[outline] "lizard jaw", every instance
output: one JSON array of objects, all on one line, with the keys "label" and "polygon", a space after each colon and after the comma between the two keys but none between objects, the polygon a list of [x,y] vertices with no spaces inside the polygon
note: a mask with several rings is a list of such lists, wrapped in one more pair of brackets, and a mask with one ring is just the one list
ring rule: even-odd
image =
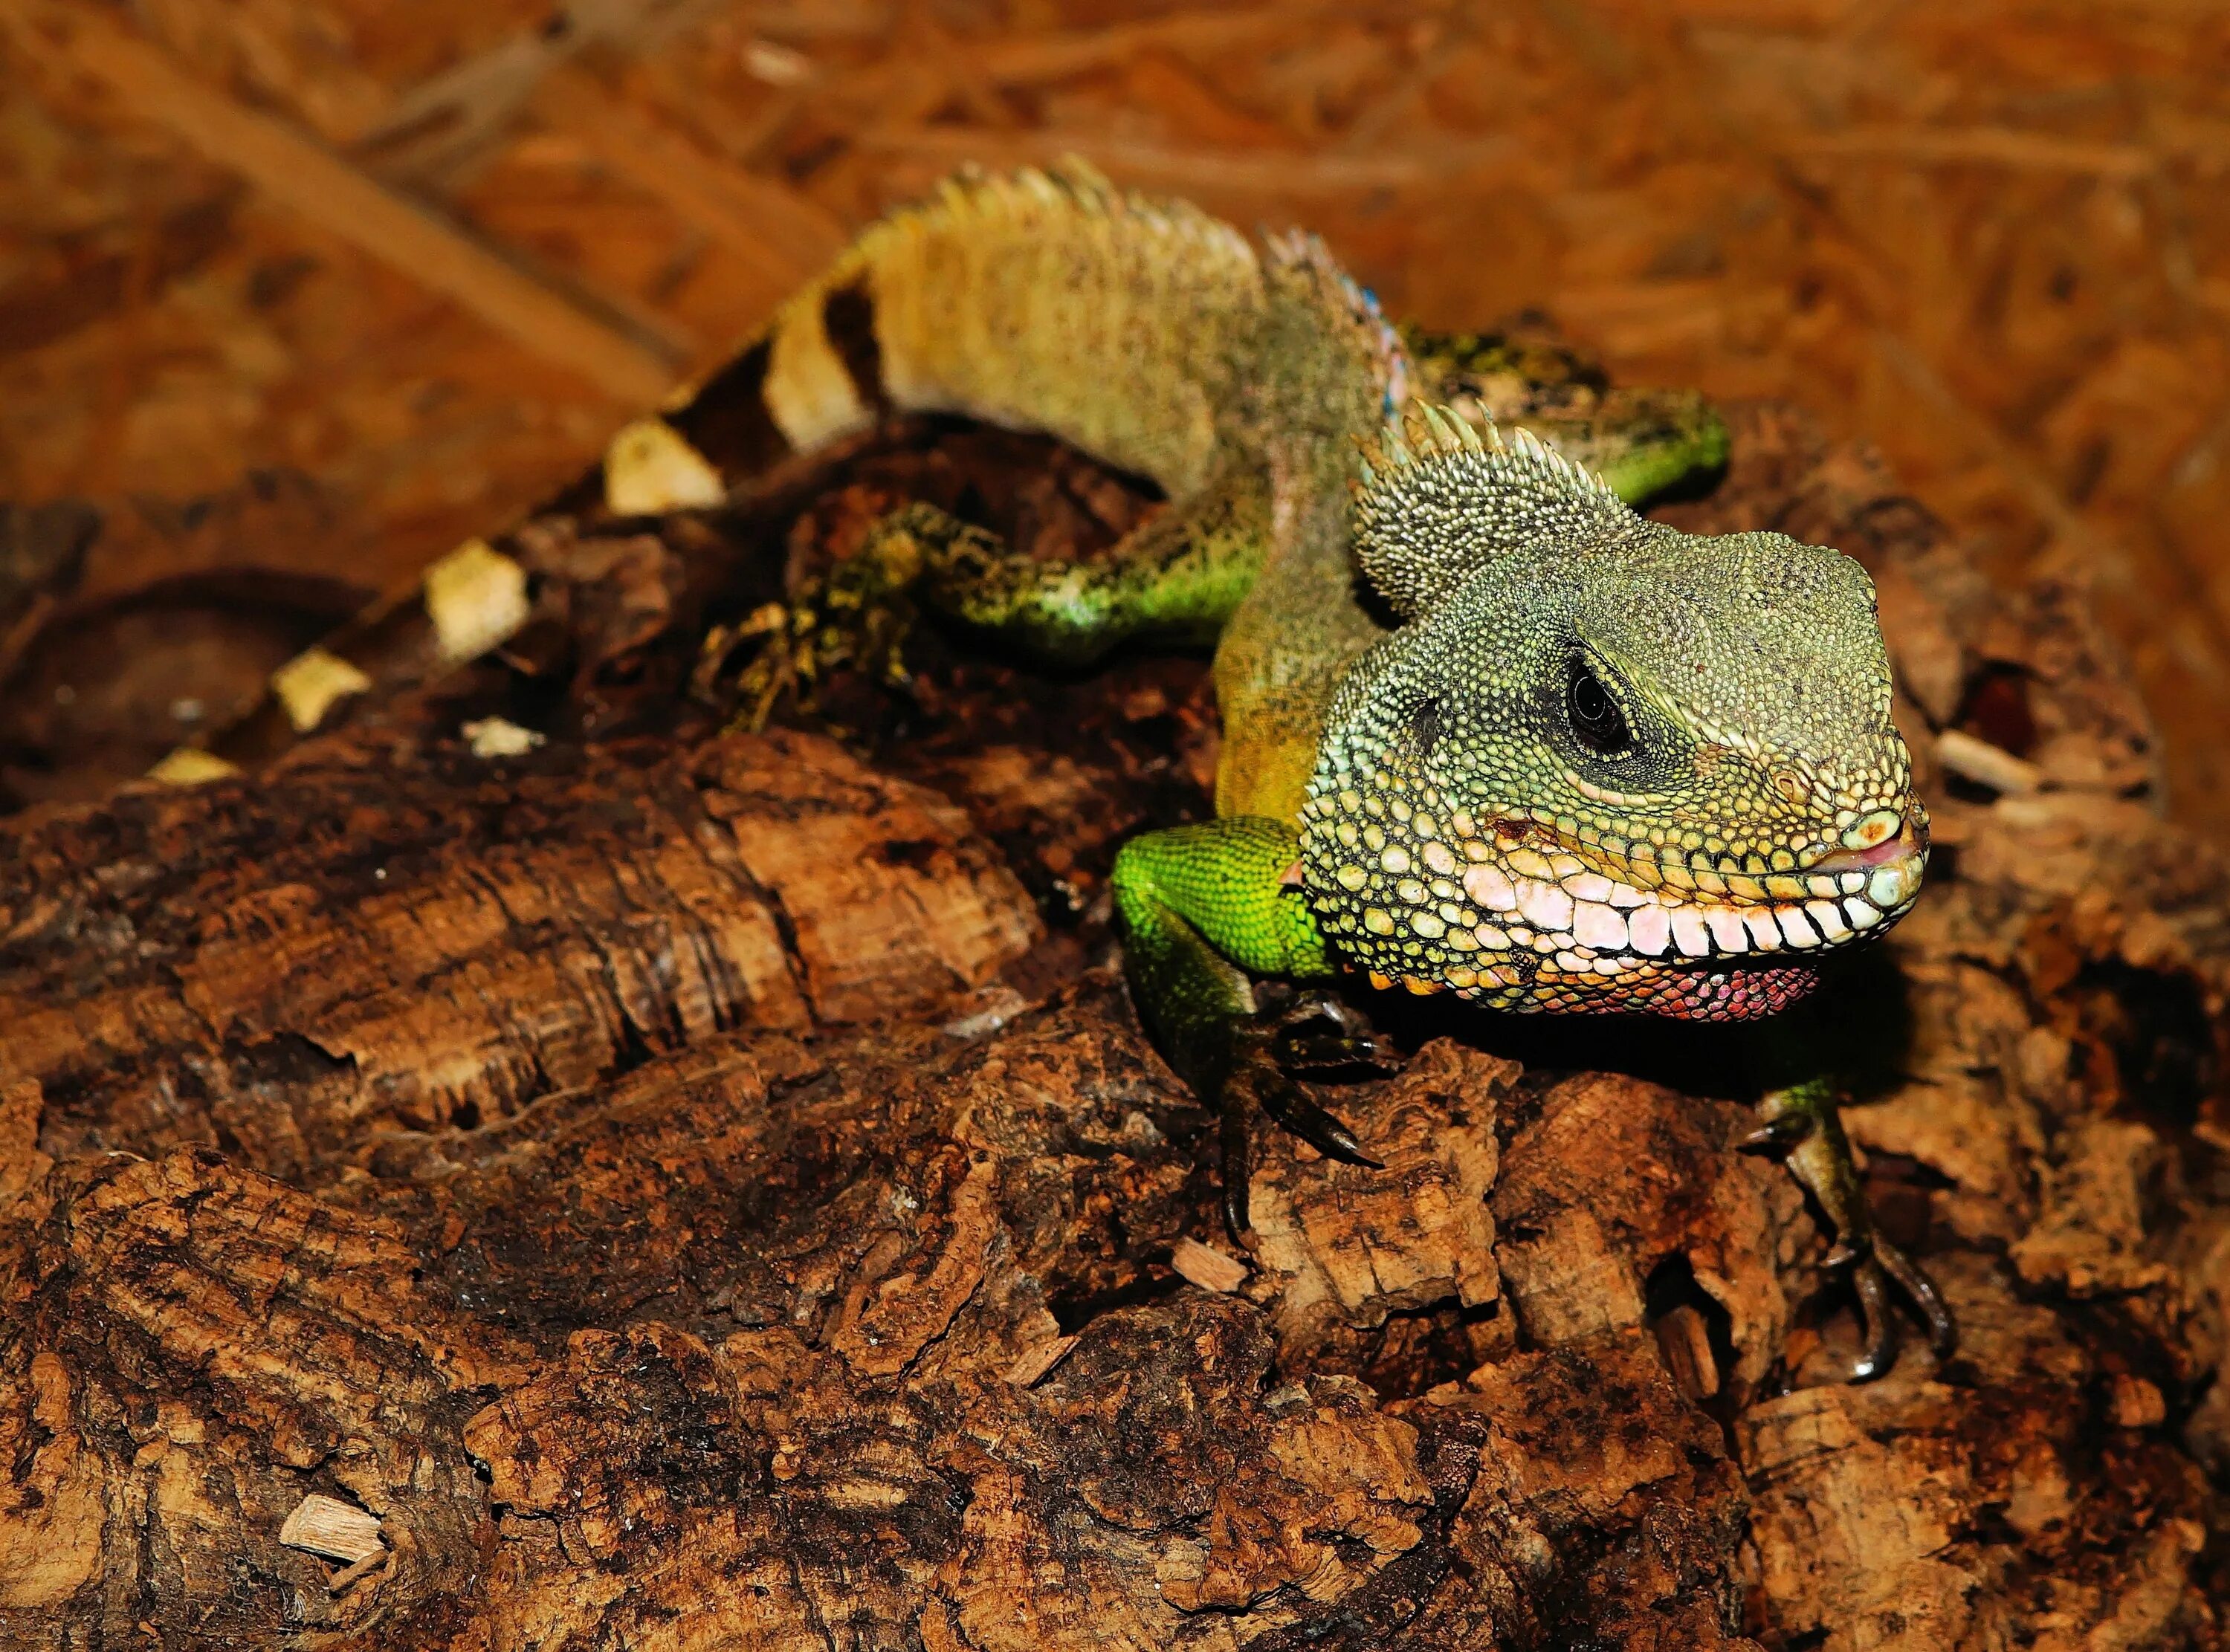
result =
[{"label": "lizard jaw", "polygon": [[1460,816],[1441,822],[1417,810],[1383,817],[1383,826],[1341,832],[1337,812],[1314,804],[1303,807],[1304,860],[1312,903],[1329,938],[1380,981],[1421,993],[1445,990],[1506,1010],[1553,1012],[1643,1012],[1692,1019],[1743,1019],[1771,1013],[1800,998],[1814,984],[1819,955],[1881,932],[1910,909],[1928,855],[1924,826],[1902,820],[1892,834],[1866,831],[1862,847],[1838,851],[1801,869],[1795,896],[1757,900],[1676,887],[1531,826],[1523,837],[1466,830]]}]

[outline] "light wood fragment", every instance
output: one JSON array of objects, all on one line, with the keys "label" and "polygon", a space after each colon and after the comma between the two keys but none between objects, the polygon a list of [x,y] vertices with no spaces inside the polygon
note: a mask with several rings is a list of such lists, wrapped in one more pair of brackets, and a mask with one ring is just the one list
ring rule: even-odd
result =
[{"label": "light wood fragment", "polygon": [[379,1519],[359,1507],[319,1494],[308,1494],[283,1522],[279,1539],[282,1545],[351,1565],[376,1559],[386,1552]]},{"label": "light wood fragment", "polygon": [[1060,1335],[1033,1345],[1016,1357],[1005,1373],[1008,1381],[1020,1387],[1030,1387],[1041,1379],[1068,1354],[1079,1340],[1075,1335]]},{"label": "light wood fragment", "polygon": [[1944,769],[2006,795],[2025,795],[2038,791],[2043,783],[2044,773],[2038,766],[1957,729],[1944,730],[1937,737],[1937,755]]},{"label": "light wood fragment", "polygon": [[357,1583],[388,1565],[391,1561],[392,1552],[383,1548],[380,1552],[352,1564],[336,1572],[328,1580],[326,1585],[328,1595],[337,1596],[345,1592]]},{"label": "light wood fragment", "polygon": [[1205,1289],[1225,1295],[1236,1290],[1246,1280],[1250,1271],[1246,1265],[1226,1253],[1187,1237],[1177,1241],[1172,1248],[1171,1266],[1181,1276]]},{"label": "light wood fragment", "polygon": [[2156,1427],[2166,1419],[2165,1399],[2160,1389],[2149,1380],[2124,1372],[2115,1377],[2111,1392],[2111,1407],[2115,1423],[2122,1428],[2137,1429]]},{"label": "light wood fragment", "polygon": [[1656,1321],[1655,1333],[1661,1353],[1676,1384],[1691,1400],[1707,1398],[1718,1394],[1721,1383],[1704,1316],[1690,1305],[1681,1303]]}]

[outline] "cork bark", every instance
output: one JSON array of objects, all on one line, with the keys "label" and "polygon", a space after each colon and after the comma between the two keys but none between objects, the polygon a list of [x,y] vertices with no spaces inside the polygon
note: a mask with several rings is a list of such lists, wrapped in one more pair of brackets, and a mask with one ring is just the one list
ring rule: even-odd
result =
[{"label": "cork bark", "polygon": [[[0,1642],[67,1647],[1189,1649],[1408,1648],[2133,1649],[2216,1646],[2226,1576],[2219,1476],[2230,1469],[2230,1115],[2221,1094],[2230,877],[2212,849],[2163,824],[2144,719],[2068,588],[1998,595],[1868,460],[1756,408],[1718,492],[1666,511],[1690,527],[1767,524],[1852,550],[1873,569],[1941,849],[1918,911],[1827,986],[1877,1209],[1946,1288],[1964,1333],[1948,1362],[1911,1347],[1888,1380],[1845,1386],[1857,1328],[1811,1212],[1776,1166],[1734,1149],[1753,1122],[1731,1036],[1614,1023],[1531,1024],[1357,995],[1407,1058],[1398,1074],[1326,1092],[1386,1168],[1342,1167],[1266,1132],[1250,1253],[1215,1223],[1210,1120],[1143,1039],[1112,964],[1104,878],[1122,834],[1201,812],[1215,740],[1200,660],[1134,657],[1076,680],[1034,678],[941,633],[918,639],[911,691],[833,684],[812,726],[727,735],[702,640],[898,496],[959,503],[1042,548],[1092,550],[1152,507],[1123,479],[1017,438],[916,427],[808,489],[714,517],[617,524],[555,509],[506,542],[539,575],[538,627],[501,660],[376,704],[259,775],[18,816],[0,874]],[[493,718],[544,738],[509,756],[474,755]]]}]

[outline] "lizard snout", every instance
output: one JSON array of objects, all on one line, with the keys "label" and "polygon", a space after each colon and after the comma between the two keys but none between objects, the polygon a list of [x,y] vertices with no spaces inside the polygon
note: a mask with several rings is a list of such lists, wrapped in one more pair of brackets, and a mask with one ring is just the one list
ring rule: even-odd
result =
[{"label": "lizard snout", "polygon": [[1847,873],[1865,876],[1865,897],[1885,914],[1898,910],[1916,897],[1928,857],[1929,839],[1925,815],[1916,807],[1912,811],[1876,810],[1861,818],[1842,833],[1842,845],[1804,867],[1808,873],[1839,876]]}]

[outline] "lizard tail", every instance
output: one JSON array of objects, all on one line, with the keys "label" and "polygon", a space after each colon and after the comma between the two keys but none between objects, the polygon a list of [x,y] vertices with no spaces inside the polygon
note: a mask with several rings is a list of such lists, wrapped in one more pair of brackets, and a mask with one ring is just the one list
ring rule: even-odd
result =
[{"label": "lizard tail", "polygon": [[890,411],[949,412],[1051,434],[1182,495],[1202,481],[1214,456],[1234,355],[1263,302],[1263,262],[1243,235],[1194,207],[1123,194],[1080,161],[996,177],[964,172],[945,182],[928,200],[873,225],[823,273],[786,302],[752,344],[703,385],[680,392],[662,419],[731,484],[868,427]]},{"label": "lizard tail", "polygon": [[[614,437],[597,470],[566,496],[596,498],[617,517],[719,506],[786,460],[824,448],[895,412],[946,412],[1054,435],[1183,497],[1203,485],[1215,462],[1234,373],[1273,283],[1293,259],[1260,252],[1233,228],[1189,205],[1125,194],[1079,160],[1043,171],[953,176],[923,202],[872,225],[823,273],[786,301],[737,356]],[[416,588],[380,598],[332,636],[280,668],[247,710],[158,765],[156,777],[184,782],[213,778],[276,755],[358,694],[417,679],[503,645],[526,624],[532,605],[527,570],[496,546],[476,538],[434,565]]]}]

